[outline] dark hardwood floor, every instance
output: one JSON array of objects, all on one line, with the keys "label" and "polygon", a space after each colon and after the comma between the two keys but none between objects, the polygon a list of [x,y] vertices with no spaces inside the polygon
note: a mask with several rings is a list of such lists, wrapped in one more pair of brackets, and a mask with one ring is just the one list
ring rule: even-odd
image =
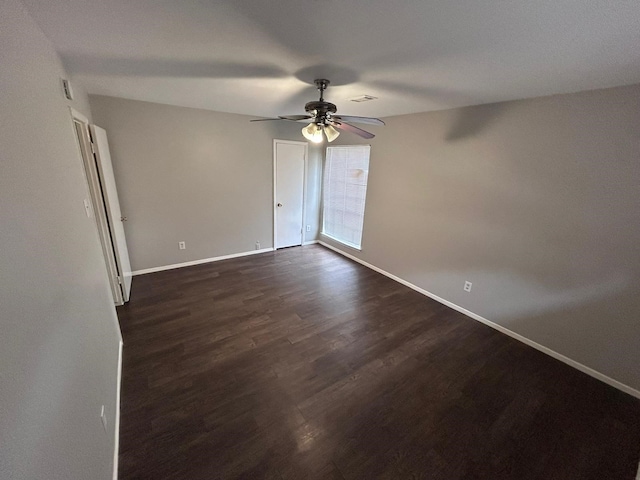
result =
[{"label": "dark hardwood floor", "polygon": [[634,479],[640,453],[640,402],[545,355],[320,246],[308,246],[135,277],[131,302],[118,310],[125,342],[120,451],[120,479],[304,479],[519,479]]}]

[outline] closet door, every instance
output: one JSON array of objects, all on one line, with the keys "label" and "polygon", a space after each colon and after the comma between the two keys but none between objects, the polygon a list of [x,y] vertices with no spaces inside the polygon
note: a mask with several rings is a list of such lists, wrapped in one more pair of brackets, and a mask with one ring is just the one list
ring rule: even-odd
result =
[{"label": "closet door", "polygon": [[106,133],[104,129],[95,125],[90,125],[91,136],[101,187],[105,207],[118,271],[118,280],[121,285],[124,303],[129,300],[132,280],[131,268],[123,224],[126,219],[121,212]]},{"label": "closet door", "polygon": [[275,202],[274,215],[274,245],[276,249],[298,245],[302,245],[303,233],[305,168],[307,152],[307,143],[301,142],[274,140],[274,198]]}]

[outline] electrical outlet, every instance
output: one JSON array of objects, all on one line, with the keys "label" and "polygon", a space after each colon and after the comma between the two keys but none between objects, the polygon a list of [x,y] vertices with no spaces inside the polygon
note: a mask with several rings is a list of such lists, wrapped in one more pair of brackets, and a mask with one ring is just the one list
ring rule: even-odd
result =
[{"label": "electrical outlet", "polygon": [[464,286],[463,288],[465,292],[471,292],[472,286],[472,282],[466,281],[465,280]]},{"label": "electrical outlet", "polygon": [[186,249],[186,245],[184,241],[180,241],[182,242],[179,242],[179,248],[180,250],[184,250]]},{"label": "electrical outlet", "polygon": [[311,225],[306,225],[306,231],[309,232],[311,231]]},{"label": "electrical outlet", "polygon": [[106,433],[107,431],[107,419],[104,405],[101,406],[101,411],[100,415],[102,424],[105,431]]},{"label": "electrical outlet", "polygon": [[260,241],[256,241],[255,245],[255,249],[258,250],[260,250],[261,246],[260,245]]}]

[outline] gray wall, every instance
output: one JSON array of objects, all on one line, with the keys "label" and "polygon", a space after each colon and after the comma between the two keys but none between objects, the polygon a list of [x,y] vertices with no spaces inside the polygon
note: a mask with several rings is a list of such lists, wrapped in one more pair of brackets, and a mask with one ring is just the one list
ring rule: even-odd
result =
[{"label": "gray wall", "polygon": [[[94,220],[85,215],[83,201],[88,195],[68,105],[89,114],[87,97],[76,84],[77,101],[70,103],[63,99],[59,78],[66,76],[51,45],[17,0],[3,0],[0,4],[0,226],[0,479],[80,480],[112,478],[117,362],[120,335]],[[108,431],[104,431],[99,417],[101,404],[106,404]]]},{"label": "gray wall", "polygon": [[[125,227],[133,271],[254,250],[256,240],[264,248],[273,247],[273,138],[304,141],[300,131],[303,124],[284,122],[248,122],[252,117],[101,96],[91,96],[90,100],[95,122],[107,130],[123,215],[128,217]],[[315,240],[318,234],[321,154],[310,146],[307,185],[307,222],[313,227],[304,240]],[[186,241],[186,250],[178,250],[178,241]]]},{"label": "gray wall", "polygon": [[[387,118],[387,126],[376,130],[372,146],[362,251],[353,250],[322,237],[324,241],[454,303],[636,389],[640,389],[640,86],[625,87],[428,113]],[[360,143],[351,135],[344,135],[336,143]],[[471,294],[462,291],[465,279],[474,283]]]}]

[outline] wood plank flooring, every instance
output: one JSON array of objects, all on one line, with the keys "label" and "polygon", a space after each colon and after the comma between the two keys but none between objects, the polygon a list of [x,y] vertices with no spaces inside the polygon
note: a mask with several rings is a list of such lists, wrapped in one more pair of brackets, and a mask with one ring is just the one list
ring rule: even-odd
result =
[{"label": "wood plank flooring", "polygon": [[131,303],[117,310],[125,337],[120,450],[120,480],[305,479],[466,479],[634,479],[640,453],[640,402],[563,364],[325,248],[314,245],[134,277]]}]

